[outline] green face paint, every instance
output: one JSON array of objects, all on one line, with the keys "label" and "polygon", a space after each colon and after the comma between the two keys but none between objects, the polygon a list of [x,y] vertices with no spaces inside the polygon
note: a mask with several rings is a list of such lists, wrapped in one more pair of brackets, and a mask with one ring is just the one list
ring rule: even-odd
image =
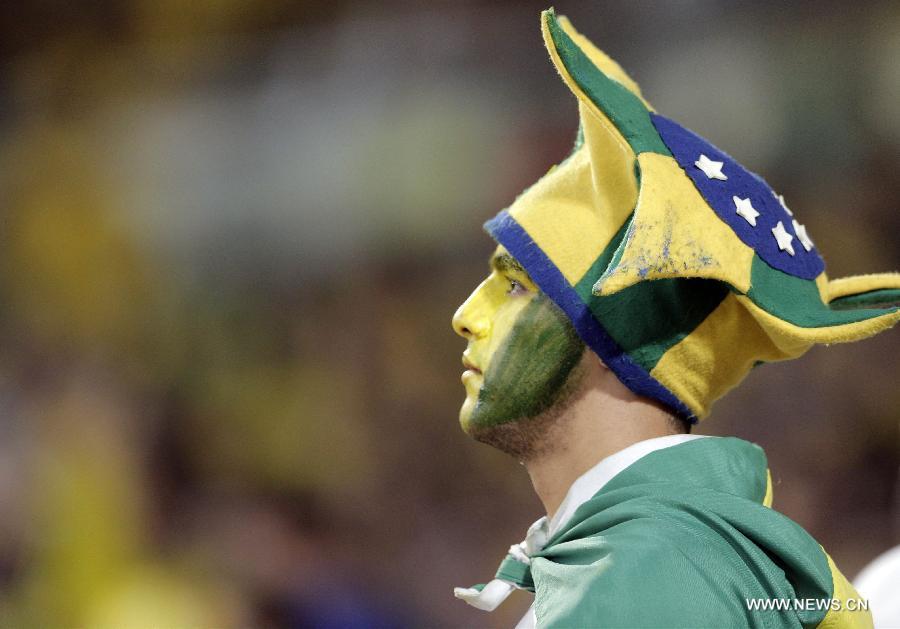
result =
[{"label": "green face paint", "polygon": [[472,433],[508,422],[533,418],[548,410],[559,401],[571,374],[586,348],[569,320],[557,305],[542,293],[536,293],[519,313],[512,327],[498,348],[487,370],[475,405],[466,423],[466,431]]}]

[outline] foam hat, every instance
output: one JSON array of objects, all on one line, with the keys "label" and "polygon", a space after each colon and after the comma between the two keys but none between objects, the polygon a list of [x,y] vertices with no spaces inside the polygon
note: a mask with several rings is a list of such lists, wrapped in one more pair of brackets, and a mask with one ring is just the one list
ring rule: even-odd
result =
[{"label": "foam hat", "polygon": [[580,127],[573,153],[519,196],[511,206],[486,223],[484,228],[524,266],[535,283],[564,310],[583,340],[633,393],[659,401],[693,423],[707,415],[713,402],[741,381],[756,364],[799,357],[813,345],[858,340],[888,328],[900,320],[900,273],[884,273],[829,280],[813,241],[784,202],[763,179],[699,136],[653,111],[635,82],[615,63],[551,9],[542,13],[542,32],[551,60],[578,102]]}]

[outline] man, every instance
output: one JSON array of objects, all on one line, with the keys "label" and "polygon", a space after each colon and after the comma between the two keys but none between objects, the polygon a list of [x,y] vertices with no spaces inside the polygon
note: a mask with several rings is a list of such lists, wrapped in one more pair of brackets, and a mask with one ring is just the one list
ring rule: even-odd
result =
[{"label": "man", "polygon": [[870,275],[831,281],[805,228],[765,182],[706,141],[653,111],[623,70],[550,10],[542,13],[542,34],[554,65],[578,101],[581,124],[574,152],[485,226],[499,246],[491,259],[491,273],[454,315],[453,328],[469,342],[463,357],[466,397],[459,419],[465,432],[522,460],[547,513],[510,552],[489,584],[454,590],[458,597],[481,609],[492,610],[516,588],[535,592],[535,601],[519,626],[871,626],[871,615],[825,551],[798,525],[771,508],[772,485],[762,449],[739,439],[690,436],[690,426],[708,414],[711,405],[759,363],[798,357],[814,344],[856,340],[888,328],[900,319],[900,308],[886,305],[900,300],[900,274]]}]

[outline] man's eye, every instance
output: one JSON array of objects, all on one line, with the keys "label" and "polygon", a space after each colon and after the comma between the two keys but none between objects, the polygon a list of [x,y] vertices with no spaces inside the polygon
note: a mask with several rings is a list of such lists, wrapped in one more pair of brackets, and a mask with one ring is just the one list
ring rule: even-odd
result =
[{"label": "man's eye", "polygon": [[507,292],[508,295],[520,295],[525,294],[529,292],[527,288],[520,282],[514,279],[508,278],[510,286],[509,290]]}]

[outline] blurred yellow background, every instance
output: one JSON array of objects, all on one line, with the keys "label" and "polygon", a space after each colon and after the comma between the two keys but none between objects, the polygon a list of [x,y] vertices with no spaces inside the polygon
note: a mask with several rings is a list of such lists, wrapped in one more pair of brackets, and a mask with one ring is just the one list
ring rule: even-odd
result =
[{"label": "blurred yellow background", "polygon": [[[58,627],[315,627],[512,625],[530,601],[518,595],[489,617],[452,598],[452,587],[488,580],[503,555],[541,511],[518,463],[466,438],[458,427],[462,341],[449,328],[453,311],[486,272],[491,243],[479,226],[568,152],[577,126],[576,105],[547,60],[538,31],[540,3],[529,1],[394,2],[102,0],[78,3],[47,0],[0,8],[0,184],[3,217],[0,288],[0,625]],[[831,276],[900,269],[900,7],[894,2],[819,2],[623,1],[556,6],[636,77],[656,109],[711,139],[780,190],[823,252]],[[900,385],[900,331],[855,345],[816,349],[796,363],[764,366],[718,406],[699,432],[740,435],[766,447],[775,482],[775,506],[811,531],[849,575],[900,539]]]}]

